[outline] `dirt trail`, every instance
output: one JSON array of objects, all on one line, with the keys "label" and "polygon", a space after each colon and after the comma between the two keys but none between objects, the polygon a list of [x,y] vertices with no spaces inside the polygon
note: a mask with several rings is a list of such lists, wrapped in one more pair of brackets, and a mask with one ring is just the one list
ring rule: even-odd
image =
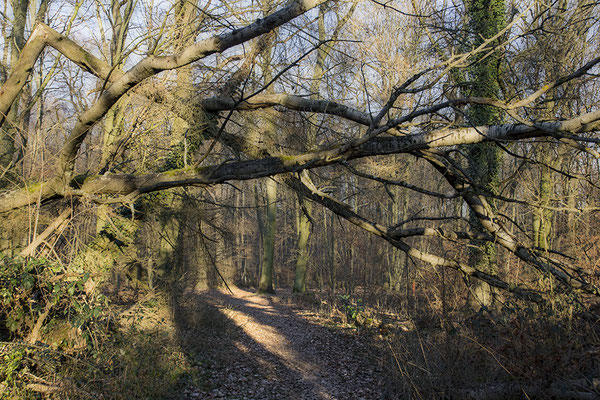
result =
[{"label": "dirt trail", "polygon": [[245,290],[233,289],[234,294],[224,291],[212,291],[199,294],[199,306],[213,306],[226,316],[234,328],[235,334],[216,337],[204,356],[212,360],[206,378],[208,385],[204,388],[197,388],[187,393],[186,398],[217,399],[380,399],[388,397],[383,394],[383,377],[377,366],[378,362],[375,350],[356,337],[317,324],[307,311],[293,306],[282,304],[290,295],[264,297]]}]

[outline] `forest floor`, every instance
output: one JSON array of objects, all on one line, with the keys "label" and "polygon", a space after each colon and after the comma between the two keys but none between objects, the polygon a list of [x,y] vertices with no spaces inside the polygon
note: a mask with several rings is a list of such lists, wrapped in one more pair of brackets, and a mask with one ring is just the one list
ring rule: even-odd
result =
[{"label": "forest floor", "polygon": [[[279,290],[277,295],[261,296],[246,290],[232,288],[233,293],[224,290],[201,292],[187,298],[181,320],[185,319],[185,326],[180,327],[181,335],[189,353],[195,353],[204,374],[201,384],[186,389],[183,398],[214,399],[375,399],[387,398],[384,388],[385,379],[378,356],[377,348],[362,335],[358,335],[351,329],[343,329],[327,326],[326,321],[308,307],[298,306],[289,291]],[[189,320],[196,309],[213,310],[199,320]]]}]

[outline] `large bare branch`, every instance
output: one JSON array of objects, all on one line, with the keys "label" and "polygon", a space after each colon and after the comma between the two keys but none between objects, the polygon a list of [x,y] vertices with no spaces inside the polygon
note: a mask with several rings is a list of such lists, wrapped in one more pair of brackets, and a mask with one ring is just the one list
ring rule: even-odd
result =
[{"label": "large bare branch", "polygon": [[576,277],[567,272],[567,268],[551,264],[540,257],[532,250],[521,243],[504,228],[484,197],[476,194],[472,191],[469,182],[460,176],[456,169],[431,152],[419,153],[434,166],[453,188],[459,192],[485,230],[494,237],[495,242],[508,250],[522,260],[540,270],[551,275],[563,284],[574,289],[600,296],[600,288],[590,284],[580,277]]},{"label": "large bare branch", "polygon": [[181,67],[216,53],[220,53],[230,48],[260,36],[286,23],[327,0],[294,0],[286,7],[269,15],[268,16],[240,29],[214,36],[183,49],[178,53],[168,56],[150,56],[145,58],[129,70],[107,88],[93,105],[81,115],[62,149],[59,159],[61,175],[68,179],[72,175],[78,151],[82,143],[92,126],[102,118],[106,113],[123,95],[140,82],[162,71]]},{"label": "large bare branch", "polygon": [[[488,104],[508,111],[529,105],[549,90],[587,73],[600,59],[592,60],[577,71],[548,85],[526,98],[509,104],[482,98],[455,99],[414,110],[407,114],[380,124],[386,112],[379,113],[375,127],[371,115],[340,103],[284,94],[254,96],[240,103],[224,97],[199,100],[198,104],[206,111],[245,110],[277,106],[299,111],[332,115],[369,127],[370,133],[360,139],[331,148],[293,156],[274,156],[264,152],[251,152],[258,155],[267,154],[263,159],[229,162],[202,168],[193,167],[161,173],[92,176],[72,179],[74,164],[80,146],[92,126],[101,119],[115,102],[137,84],[161,71],[180,67],[264,34],[324,1],[320,0],[298,0],[281,10],[244,28],[203,40],[171,56],[146,58],[127,72],[114,69],[73,42],[42,24],[35,28],[14,71],[0,91],[0,119],[6,113],[19,93],[44,46],[52,46],[83,69],[107,81],[109,85],[94,105],[80,116],[61,153],[59,177],[31,188],[0,194],[0,212],[24,206],[40,199],[44,201],[54,197],[71,196],[91,197],[100,200],[106,195],[128,196],[180,186],[216,184],[230,180],[242,180],[300,171],[369,156],[415,152],[427,158],[426,150],[487,141],[509,141],[548,136],[557,137],[596,130],[600,127],[600,111],[591,112],[566,121],[514,124],[478,127],[449,128],[400,134],[396,129],[420,117],[465,104]],[[358,226],[388,241],[411,256],[432,264],[456,269],[469,276],[474,276],[495,286],[510,290],[505,282],[458,262],[421,252],[400,240],[410,236],[440,236],[448,240],[474,238],[470,232],[456,232],[425,228],[403,229],[390,229],[371,222],[353,212],[335,199],[330,198],[287,174],[280,178],[300,193],[325,206]],[[466,201],[485,227],[489,235],[479,235],[478,239],[487,240],[491,237],[523,260],[541,270],[550,273],[567,286],[598,295],[599,291],[521,244],[503,228],[486,204],[485,198],[464,190],[469,185],[437,157],[431,156],[429,160]],[[229,140],[238,151],[245,150],[235,136],[224,133],[220,139]],[[394,133],[395,137],[377,137],[384,132]]]},{"label": "large bare branch", "polygon": [[438,266],[453,269],[460,272],[467,277],[472,277],[486,282],[494,287],[514,293],[519,296],[529,300],[538,302],[542,300],[540,295],[535,291],[515,285],[510,285],[497,276],[480,271],[475,268],[463,263],[421,251],[401,240],[401,235],[396,235],[390,229],[379,224],[372,222],[355,212],[347,205],[317,189],[309,183],[307,184],[289,174],[282,176],[281,180],[296,191],[305,197],[325,207],[353,224],[370,233],[382,238],[405,253],[410,257],[420,260],[433,266]]},{"label": "large bare branch", "polygon": [[[596,111],[565,121],[549,122],[536,126],[514,124],[468,128],[446,129],[403,136],[374,138],[359,147],[341,151],[340,147],[292,156],[274,156],[253,160],[225,162],[219,165],[195,168],[189,167],[184,169],[160,173],[111,175],[88,177],[75,191],[54,180],[32,188],[0,193],[0,212],[22,207],[36,201],[39,195],[43,201],[57,196],[73,195],[84,196],[110,194],[126,195],[135,191],[143,193],[175,187],[194,185],[207,185],[220,183],[230,180],[245,180],[331,165],[343,161],[373,156],[405,153],[450,146],[488,141],[507,141],[546,136],[551,132],[574,132],[579,133],[595,129],[599,126],[600,111]],[[42,190],[41,195],[36,190]]]},{"label": "large bare branch", "polygon": [[217,97],[201,99],[198,105],[205,110],[209,112],[216,112],[234,109],[241,110],[252,110],[270,107],[279,106],[292,110],[307,112],[321,113],[336,116],[364,125],[368,126],[371,120],[368,114],[345,105],[333,101],[312,99],[305,97],[281,93],[279,94],[264,94],[254,96],[242,102],[237,102],[231,98]]},{"label": "large bare branch", "polygon": [[106,113],[123,95],[140,82],[162,71],[178,68],[199,60],[215,53],[219,53],[271,31],[328,0],[294,0],[282,9],[239,29],[210,37],[169,56],[150,56],[145,58],[125,73],[118,71],[111,75],[112,69],[74,43],[43,24],[38,24],[24,47],[21,55],[12,73],[0,90],[0,123],[4,121],[5,116],[26,82],[37,59],[46,45],[51,45],[76,63],[85,70],[105,79],[112,75],[112,83],[92,106],[81,115],[63,147],[59,159],[61,173],[64,184],[71,178],[79,149],[91,127],[103,117]]},{"label": "large bare branch", "polygon": [[11,73],[0,89],[0,126],[4,123],[7,114],[15,100],[27,82],[34,65],[46,44],[43,31],[35,28],[22,50],[16,64],[14,66]]},{"label": "large bare branch", "polygon": [[4,121],[7,113],[26,83],[33,68],[38,58],[45,47],[50,46],[54,48],[67,58],[75,63],[83,70],[108,81],[114,81],[122,76],[125,72],[113,68],[68,38],[62,35],[43,23],[38,22],[21,52],[18,60],[9,77],[0,89],[0,126]]}]

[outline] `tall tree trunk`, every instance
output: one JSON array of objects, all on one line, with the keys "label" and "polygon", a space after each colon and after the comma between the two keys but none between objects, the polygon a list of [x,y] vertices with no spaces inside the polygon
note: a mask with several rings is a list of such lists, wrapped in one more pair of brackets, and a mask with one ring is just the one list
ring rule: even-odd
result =
[{"label": "tall tree trunk", "polygon": [[330,221],[329,222],[330,231],[329,236],[329,243],[328,260],[327,264],[329,268],[329,280],[331,293],[334,294],[336,289],[337,284],[337,280],[335,260],[335,252],[336,248],[335,233],[334,225],[335,219],[335,215],[332,211],[329,214]]},{"label": "tall tree trunk", "polygon": [[[476,47],[480,45],[487,39],[497,34],[505,26],[505,0],[465,0],[468,21],[468,26],[472,35],[472,46]],[[499,188],[502,153],[494,142],[479,144],[469,147],[469,172],[478,186],[485,191],[496,194]],[[500,92],[498,77],[501,53],[497,49],[490,54],[481,56],[470,69],[468,79],[468,89],[469,95],[497,99]],[[486,242],[472,249],[470,257],[472,265],[481,271],[492,274],[497,274],[496,246],[491,242]],[[473,105],[467,111],[470,125],[476,126],[500,123],[501,119],[500,113],[496,108],[484,105]],[[473,308],[488,307],[493,303],[493,290],[488,284],[480,281],[471,286],[468,302]],[[483,233],[484,230],[476,216],[472,214],[471,220],[476,229]]]},{"label": "tall tree trunk", "polygon": [[[402,287],[403,271],[406,261],[406,254],[396,247],[391,247],[390,252],[388,276],[389,274],[389,289],[395,291],[400,292]],[[390,190],[394,197],[391,203],[389,226],[394,226],[403,220],[406,216],[408,208],[408,200],[409,198],[404,191],[398,186],[394,186],[390,188]],[[400,180],[407,180],[409,173],[408,168],[403,168],[401,173],[399,175]]]},{"label": "tall tree trunk", "polygon": [[[310,222],[312,205],[300,196],[298,198],[299,206],[302,211],[298,223],[296,247],[297,260],[296,258],[295,277],[293,291],[303,293],[306,289],[306,271],[309,255],[308,245],[311,232],[311,227]],[[331,51],[331,47],[325,46],[320,46],[317,51],[317,56],[310,87],[310,97],[318,100],[320,85],[325,72],[325,63]],[[306,147],[305,151],[314,151],[316,144],[316,139],[319,127],[316,115],[311,115],[309,118],[309,126],[307,130]],[[318,33],[319,41],[323,44],[327,39],[327,31],[325,21],[325,14],[328,8],[327,4],[319,6],[318,21]],[[353,5],[345,16],[339,17],[337,25],[333,31],[330,38],[332,42],[336,41],[341,29],[352,15],[358,2],[354,1]],[[305,172],[305,179],[311,180],[307,172]]]},{"label": "tall tree trunk", "polygon": [[277,189],[276,182],[272,179],[268,179],[266,183],[267,205],[266,210],[265,227],[263,237],[263,252],[261,262],[261,273],[259,282],[258,293],[275,293],[273,286],[273,273],[274,240],[275,234],[276,212]]},{"label": "tall tree trunk", "polygon": [[306,280],[307,266],[309,258],[308,243],[310,232],[310,223],[309,216],[312,210],[312,203],[299,196],[299,206],[300,206],[297,225],[297,257],[295,269],[295,275],[293,288],[293,292],[304,293],[306,289]]},{"label": "tall tree trunk", "polygon": [[552,213],[548,208],[551,199],[553,182],[550,166],[553,162],[548,148],[542,148],[544,153],[542,157],[541,176],[539,186],[539,206],[534,209],[533,218],[533,246],[545,251],[549,249],[550,234],[552,223]]},{"label": "tall tree trunk", "polygon": [[[172,34],[174,43],[175,50],[178,51],[192,44],[194,40],[193,27],[193,22],[197,15],[197,8],[193,1],[177,0],[175,7],[176,23],[175,30]],[[189,104],[192,93],[192,69],[191,64],[177,69],[175,97],[178,105],[184,107]],[[183,145],[184,152],[182,156],[184,166],[187,166],[189,160],[186,132],[189,127],[187,122],[180,118],[176,117],[173,121],[173,140],[178,142],[183,141]]]},{"label": "tall tree trunk", "polygon": [[[276,182],[272,179],[268,178],[266,181],[266,195],[267,203],[264,233],[262,238],[263,248],[263,252],[261,260],[261,269],[259,282],[258,293],[275,293],[273,286],[274,266],[274,256],[276,221],[276,212],[277,190]],[[263,70],[263,81],[265,85],[271,82],[272,78],[271,55],[274,41],[269,40],[262,54],[263,58],[262,66]],[[275,129],[271,116],[267,115],[263,122],[263,129],[260,133],[262,139],[268,143],[272,142]],[[272,0],[265,0],[262,5],[264,15],[268,15],[273,5]],[[264,92],[270,94],[274,93],[272,84]]]}]

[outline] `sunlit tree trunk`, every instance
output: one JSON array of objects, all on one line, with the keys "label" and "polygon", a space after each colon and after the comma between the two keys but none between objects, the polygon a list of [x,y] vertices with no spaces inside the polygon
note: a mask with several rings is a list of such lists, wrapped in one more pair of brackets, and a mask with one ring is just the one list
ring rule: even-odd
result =
[{"label": "sunlit tree trunk", "polygon": [[[172,32],[175,50],[178,51],[193,44],[194,40],[193,28],[194,26],[194,19],[197,18],[197,7],[194,2],[182,0],[177,0],[175,7],[176,22],[174,32]],[[176,85],[175,94],[176,100],[183,108],[189,104],[192,93],[192,69],[191,64],[177,69],[176,74]],[[173,118],[173,141],[183,141],[183,154],[182,156],[184,167],[189,163],[188,144],[188,139],[186,133],[189,126],[182,118]]]},{"label": "sunlit tree trunk", "polygon": [[[296,255],[295,278],[293,288],[293,292],[304,293],[306,289],[306,273],[309,257],[308,255],[309,251],[308,246],[310,234],[310,213],[312,209],[312,205],[301,196],[298,196],[298,206],[300,209],[297,228]],[[317,50],[317,58],[310,87],[311,98],[317,98],[319,90],[320,82],[323,76],[325,58],[327,55],[323,46]],[[316,136],[318,128],[316,115],[312,115],[308,118],[310,123],[307,132],[307,150],[312,150],[316,142]],[[325,37],[324,14],[327,7],[324,6],[319,7],[318,22],[318,28],[319,40],[324,41]],[[310,180],[308,172],[304,172],[305,178]]]},{"label": "sunlit tree trunk", "polygon": [[[112,35],[110,43],[109,53],[109,58],[112,66],[119,69],[123,66],[125,59],[124,50],[129,30],[129,24],[133,11],[134,2],[130,0],[123,2],[116,0],[112,0],[111,5],[111,19]],[[127,102],[127,97],[124,96],[121,100],[116,103],[107,113],[104,120],[102,160],[101,165],[103,169],[109,169],[110,162],[114,162],[116,147],[124,132],[125,109]]]}]

